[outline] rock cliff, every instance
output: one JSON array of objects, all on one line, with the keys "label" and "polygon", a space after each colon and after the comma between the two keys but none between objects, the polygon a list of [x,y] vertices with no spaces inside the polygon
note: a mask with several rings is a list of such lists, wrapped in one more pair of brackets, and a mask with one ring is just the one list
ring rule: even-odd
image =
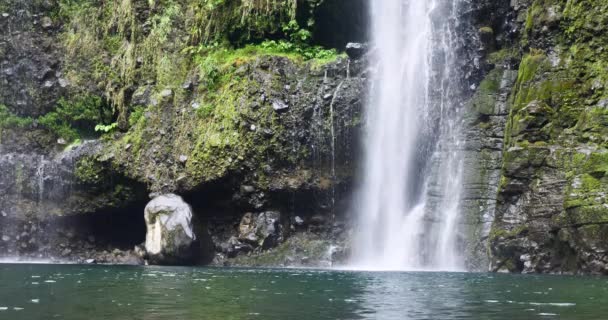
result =
[{"label": "rock cliff", "polygon": [[[355,182],[369,73],[364,44],[346,46],[347,42],[366,42],[367,1],[315,0],[289,0],[149,1],[0,0],[0,53],[0,252],[37,257],[94,258],[100,262],[140,262],[145,235],[144,208],[149,199],[168,193],[180,194],[192,208],[194,228],[210,232],[215,264],[279,265],[331,265],[349,255],[349,199]],[[608,216],[607,70],[606,35],[602,28],[608,16],[608,2],[595,0],[485,0],[472,2],[459,16],[469,22],[462,29],[459,72],[463,73],[462,104],[465,115],[464,146],[465,177],[461,203],[465,233],[461,236],[469,270],[518,272],[607,274]],[[128,237],[124,229],[139,230]]]}]

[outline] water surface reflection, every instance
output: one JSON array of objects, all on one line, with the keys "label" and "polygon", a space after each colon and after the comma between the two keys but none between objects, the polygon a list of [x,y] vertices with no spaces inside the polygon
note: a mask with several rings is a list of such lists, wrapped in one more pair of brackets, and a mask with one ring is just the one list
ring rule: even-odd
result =
[{"label": "water surface reflection", "polygon": [[0,319],[121,319],[177,319],[181,320],[208,319],[388,319],[537,319],[608,319],[608,279],[595,277],[516,276],[508,275],[454,273],[382,273],[281,269],[230,269],[56,265],[6,265],[0,265]]}]

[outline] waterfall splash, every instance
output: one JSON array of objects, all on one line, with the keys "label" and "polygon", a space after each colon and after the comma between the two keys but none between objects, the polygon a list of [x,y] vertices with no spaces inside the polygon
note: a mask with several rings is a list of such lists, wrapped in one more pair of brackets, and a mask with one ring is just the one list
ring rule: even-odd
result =
[{"label": "waterfall splash", "polygon": [[460,124],[457,82],[459,78],[455,71],[456,49],[459,0],[385,0],[371,2],[373,52],[372,63],[376,64],[367,111],[367,137],[364,145],[366,154],[360,192],[354,205],[358,216],[359,229],[353,243],[352,267],[357,269],[376,270],[462,270],[463,263],[458,211],[462,184],[462,160],[459,128]]}]

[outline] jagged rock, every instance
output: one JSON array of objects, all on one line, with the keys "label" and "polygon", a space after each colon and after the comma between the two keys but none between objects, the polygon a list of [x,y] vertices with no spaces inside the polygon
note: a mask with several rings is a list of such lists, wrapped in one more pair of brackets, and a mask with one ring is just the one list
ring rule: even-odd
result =
[{"label": "jagged rock", "polygon": [[147,85],[146,86],[142,86],[136,89],[131,98],[131,100],[133,104],[146,105],[149,103],[151,90],[151,86]]},{"label": "jagged rock", "polygon": [[273,109],[277,112],[284,112],[288,110],[290,106],[281,100],[274,100],[272,103],[272,105]]},{"label": "jagged rock", "polygon": [[192,209],[180,196],[173,194],[167,194],[156,197],[148,203],[145,209],[145,218],[147,230],[145,246],[148,259],[152,264],[189,264],[195,262],[197,253],[195,247],[196,236],[194,233],[194,227],[192,223]]},{"label": "jagged rock", "polygon": [[238,240],[249,243],[253,245],[262,247],[264,249],[272,248],[284,240],[284,234],[283,227],[281,223],[281,216],[280,212],[270,211],[259,213],[260,214],[247,213],[243,216],[239,225],[239,231]]},{"label": "jagged rock", "polygon": [[346,52],[348,56],[352,59],[359,59],[364,55],[367,50],[367,46],[365,44],[359,43],[348,43],[346,46]]}]

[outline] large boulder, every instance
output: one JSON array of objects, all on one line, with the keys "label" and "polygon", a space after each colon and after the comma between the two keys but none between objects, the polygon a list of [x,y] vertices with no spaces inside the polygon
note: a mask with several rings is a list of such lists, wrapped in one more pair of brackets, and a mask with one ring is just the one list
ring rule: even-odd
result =
[{"label": "large boulder", "polygon": [[196,247],[197,241],[192,220],[193,216],[191,207],[180,196],[173,194],[167,194],[156,197],[148,203],[145,209],[145,219],[147,230],[145,246],[149,263],[155,264],[191,264],[196,262],[197,256],[197,251]]}]

